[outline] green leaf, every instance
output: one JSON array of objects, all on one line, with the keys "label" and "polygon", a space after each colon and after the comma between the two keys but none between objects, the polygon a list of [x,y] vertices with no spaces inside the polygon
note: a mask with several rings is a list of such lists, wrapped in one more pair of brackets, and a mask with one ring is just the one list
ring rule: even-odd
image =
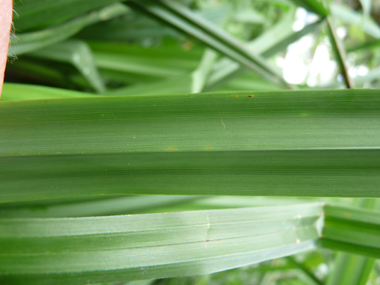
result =
[{"label": "green leaf", "polygon": [[289,256],[287,259],[289,262],[299,268],[301,272],[307,276],[309,278],[311,282],[308,283],[312,284],[323,285],[324,283],[315,276],[305,265],[301,263],[296,261],[294,258]]},{"label": "green leaf", "polygon": [[187,201],[192,201],[198,197],[192,196],[167,196],[169,195],[151,196],[132,196],[111,198],[109,197],[104,198],[90,199],[87,201],[81,200],[67,201],[63,201],[60,203],[54,203],[45,205],[38,201],[31,205],[13,205],[5,204],[6,208],[0,209],[0,218],[30,218],[59,217],[71,217],[90,216],[109,215],[122,214],[146,211],[148,209],[160,207],[167,207],[172,204],[180,204]]},{"label": "green leaf", "polygon": [[214,63],[217,58],[218,54],[214,51],[210,49],[206,49],[203,56],[201,61],[198,67],[192,74],[192,86],[191,93],[198,93],[203,91],[210,73],[211,73],[212,69]]},{"label": "green leaf", "polygon": [[[340,252],[337,255],[335,265],[328,280],[327,285],[343,284],[352,285],[366,285],[368,281],[368,277],[372,270],[376,261],[375,259],[370,258],[363,256],[352,254]],[[346,269],[350,268],[350,270]]]},{"label": "green leaf", "polygon": [[[327,285],[341,284],[354,285],[366,285],[368,281],[369,276],[375,264],[376,260],[372,258],[368,258],[364,256],[360,256],[352,254],[339,252],[336,256],[335,260],[334,269],[329,275]],[[369,210],[375,207],[375,199],[359,199],[354,201],[354,206],[358,206]],[[347,270],[348,267],[352,270]]]},{"label": "green leaf", "polygon": [[94,0],[90,1],[82,0],[57,0],[53,1],[37,0],[14,0],[13,2],[14,8],[16,12],[13,18],[14,24],[17,30],[24,32],[25,30],[46,28],[50,26],[59,24],[81,14],[92,10],[99,9],[105,6],[113,4],[117,2],[122,2],[119,0]]},{"label": "green leaf", "polygon": [[379,146],[380,104],[377,89],[371,90],[323,90],[259,92],[251,93],[245,92],[147,96],[102,97],[6,102],[0,102],[0,179],[0,201],[5,202],[89,195],[110,194],[251,195],[278,196],[379,197],[380,193],[377,188],[380,184]]},{"label": "green leaf", "polygon": [[295,14],[295,7],[291,6],[287,12],[281,18],[277,23],[265,31],[249,43],[248,44],[249,49],[254,52],[262,55],[264,52],[288,37],[292,34],[294,34],[293,27],[294,18]]},{"label": "green leaf", "polygon": [[350,207],[326,206],[325,209],[325,223],[322,234],[323,238],[320,242],[323,247],[338,250],[346,251],[357,254],[378,258],[380,257],[380,211],[362,209]]},{"label": "green leaf", "polygon": [[63,41],[69,38],[78,32],[83,28],[96,22],[103,21],[125,14],[128,10],[124,5],[118,3],[104,8],[100,10],[89,13],[71,20],[59,25],[47,28],[48,29],[27,33],[17,34],[17,37],[11,37],[11,41],[8,53],[8,56],[14,56],[37,50]]},{"label": "green leaf", "polygon": [[[156,67],[150,63],[146,65],[138,63],[134,65],[130,63],[125,64],[130,67],[131,72],[134,66],[135,68],[134,72],[139,72],[151,75],[156,75],[155,72],[157,72],[157,75],[166,76],[170,77],[164,80],[156,81],[146,84],[143,79],[139,84],[133,84],[135,85],[120,88],[107,92],[107,95],[142,95],[165,94],[195,93],[200,92],[204,89],[207,80],[213,66],[213,64],[217,57],[217,53],[210,49],[206,49],[199,65],[193,72],[175,76],[170,76],[168,71],[165,75],[165,67],[171,72],[175,72],[175,69],[169,68],[165,64],[163,69]],[[151,62],[153,60],[148,58]],[[183,54],[184,57],[187,54]]]},{"label": "green leaf", "polygon": [[[245,71],[247,72],[239,75],[236,71],[228,76],[228,73],[222,82],[221,77],[217,77],[214,75],[222,75],[219,73],[213,73],[213,77],[209,76],[209,83],[218,83],[214,85],[210,85],[204,90],[212,90],[217,89],[214,91],[223,92],[233,92],[249,90],[253,90],[258,91],[263,90],[283,90],[279,86],[272,84],[258,76],[253,73]],[[217,81],[211,81],[211,79],[221,79]]]},{"label": "green leaf", "polygon": [[121,216],[78,218],[33,219],[0,219],[0,245],[2,249],[0,256],[0,281],[5,284],[45,284],[75,284],[122,281],[205,274],[242,266],[313,249],[315,240],[319,237],[323,211],[320,203],[307,203],[298,205],[189,212]]},{"label": "green leaf", "polygon": [[380,40],[372,40],[367,42],[366,42],[362,44],[357,44],[357,45],[346,48],[346,50],[348,53],[352,52],[356,52],[356,51],[365,49],[367,50],[371,50],[379,47],[380,43]]},{"label": "green leaf", "polygon": [[[261,54],[281,42],[281,40],[286,39],[289,35],[293,33],[292,25],[293,23],[295,8],[291,8],[274,26],[267,30],[248,44],[248,48],[258,54]],[[207,91],[213,91],[219,87],[225,85],[227,81],[237,77],[245,72],[246,72],[246,67],[241,65],[234,61],[228,58],[221,58],[214,66],[214,70],[211,74],[207,82]],[[280,49],[285,49],[288,45],[280,47]]]},{"label": "green leaf", "polygon": [[234,19],[236,21],[248,23],[259,24],[264,24],[266,20],[264,16],[259,12],[251,8],[249,9],[243,10],[236,13],[235,12]]},{"label": "green leaf", "polygon": [[363,31],[376,38],[380,38],[380,27],[373,19],[369,17],[365,17],[361,14],[343,5],[335,3],[331,3],[330,6],[331,14],[335,17],[339,19],[347,24],[359,26]]},{"label": "green leaf", "polygon": [[[146,43],[147,40],[152,43],[159,42],[166,37],[177,38],[183,39],[183,36],[174,29],[157,21],[153,18],[148,17],[143,14],[130,12],[122,16],[109,21],[96,24],[87,27],[78,33],[77,37],[88,40],[97,41],[108,41],[113,43],[118,42],[124,42],[128,41]],[[225,5],[199,11],[198,14],[216,25],[221,25],[225,20],[231,9],[229,5]]]},{"label": "green leaf", "polygon": [[224,55],[257,72],[264,77],[278,84],[287,85],[283,78],[275,71],[261,58],[248,50],[243,44],[220,28],[184,7],[179,4],[172,1],[161,0],[159,1],[144,1],[144,5],[137,1],[127,1],[126,3],[133,8],[156,18],[194,37]]},{"label": "green leaf", "polygon": [[[132,83],[140,82],[145,84],[149,82],[170,78],[189,73],[196,69],[202,56],[203,49],[195,48],[187,51],[177,45],[170,45],[159,47],[146,48],[136,45],[129,45],[118,43],[98,43],[90,42],[89,45],[93,51],[95,62],[101,73],[107,77],[114,78],[123,82]],[[185,91],[181,93],[190,92],[191,91]]]},{"label": "green leaf", "polygon": [[325,17],[329,15],[329,11],[325,8],[322,1],[316,0],[290,0],[295,4],[304,8],[309,11],[319,15]]},{"label": "green leaf", "polygon": [[304,36],[313,32],[318,31],[319,28],[324,24],[325,20],[326,19],[322,19],[306,26],[301,30],[290,34],[286,37],[282,39],[280,38],[282,37],[276,37],[276,41],[274,43],[261,53],[262,56],[266,58],[274,55],[279,52],[284,50],[291,44],[302,38]]},{"label": "green leaf", "polygon": [[371,5],[372,7],[371,0],[360,0],[361,5],[363,10],[363,14],[368,17],[369,15],[370,17],[371,9]]},{"label": "green leaf", "polygon": [[69,98],[92,97],[94,96],[91,94],[80,92],[64,90],[65,89],[54,88],[43,86],[20,84],[4,83],[2,96],[1,97],[1,101],[12,101],[29,100],[48,99]]},{"label": "green leaf", "polygon": [[40,49],[29,54],[29,56],[39,58],[69,63],[76,67],[79,72],[83,75],[97,93],[104,93],[106,89],[102,80],[95,65],[91,50],[87,44],[83,41],[74,39],[70,39],[70,40],[49,46],[49,47]]},{"label": "green leaf", "polygon": [[192,73],[186,74],[146,84],[142,83],[120,88],[107,92],[106,95],[115,96],[138,95],[153,95],[170,94],[174,94],[191,93],[193,90],[193,82],[194,78]]}]

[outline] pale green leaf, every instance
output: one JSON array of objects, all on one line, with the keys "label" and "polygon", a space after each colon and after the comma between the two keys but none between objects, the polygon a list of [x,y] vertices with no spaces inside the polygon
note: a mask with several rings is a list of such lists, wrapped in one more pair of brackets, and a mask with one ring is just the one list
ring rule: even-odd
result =
[{"label": "pale green leaf", "polygon": [[218,55],[216,52],[210,49],[206,49],[203,56],[201,61],[198,67],[192,74],[192,88],[191,93],[197,93],[202,92],[206,84],[208,77],[212,70],[213,65]]},{"label": "pale green leaf", "polygon": [[380,38],[380,27],[373,19],[369,17],[365,17],[361,14],[343,5],[336,3],[331,3],[330,6],[331,13],[334,17],[338,18],[342,21],[347,24],[359,26],[363,31],[376,38]]},{"label": "pale green leaf", "polygon": [[371,4],[371,0],[360,0],[361,5],[363,10],[363,14],[366,16],[370,16],[372,3]]},{"label": "pale green leaf", "polygon": [[205,274],[242,266],[313,249],[315,240],[319,237],[323,211],[320,203],[299,205],[174,213],[103,217],[39,219],[0,219],[0,245],[2,249],[0,256],[0,279],[3,283],[24,284],[27,279],[27,284],[76,284],[134,280]]}]

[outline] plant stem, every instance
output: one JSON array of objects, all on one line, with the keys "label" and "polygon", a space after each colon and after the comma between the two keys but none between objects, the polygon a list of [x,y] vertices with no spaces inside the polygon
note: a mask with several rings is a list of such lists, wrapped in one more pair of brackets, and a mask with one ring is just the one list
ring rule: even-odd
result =
[{"label": "plant stem", "polygon": [[341,74],[343,75],[344,81],[347,88],[354,88],[354,84],[349,76],[347,66],[345,60],[346,60],[345,51],[341,42],[335,31],[335,28],[330,18],[331,17],[327,17],[328,33],[332,47],[336,57],[336,59],[341,70]]},{"label": "plant stem", "polygon": [[296,261],[293,257],[289,256],[285,258],[290,262],[290,263],[298,268],[306,275],[311,279],[317,284],[319,285],[323,285],[323,282],[316,277],[306,266]]}]

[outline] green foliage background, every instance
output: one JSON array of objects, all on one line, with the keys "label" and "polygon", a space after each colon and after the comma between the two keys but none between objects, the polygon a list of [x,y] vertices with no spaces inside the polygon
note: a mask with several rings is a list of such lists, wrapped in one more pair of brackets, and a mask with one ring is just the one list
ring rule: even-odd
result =
[{"label": "green foliage background", "polygon": [[[0,284],[312,284],[380,284],[380,264],[376,261],[380,256],[380,155],[379,54],[380,36],[378,1],[358,1],[280,0],[264,1],[160,0],[156,1],[78,0],[15,0],[14,26],[0,110]],[[275,63],[285,59],[290,46],[306,36],[314,43],[305,51],[307,64],[311,64],[319,45],[326,45],[337,66],[328,84],[311,86],[286,82],[282,69]],[[307,13],[306,23],[296,30],[297,13]],[[349,71],[364,65],[369,71],[362,76]]]}]

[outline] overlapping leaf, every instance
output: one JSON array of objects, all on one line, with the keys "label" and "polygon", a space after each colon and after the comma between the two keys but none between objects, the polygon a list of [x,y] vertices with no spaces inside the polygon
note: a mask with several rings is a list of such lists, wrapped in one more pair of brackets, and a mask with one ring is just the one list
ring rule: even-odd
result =
[{"label": "overlapping leaf", "polygon": [[143,5],[137,1],[128,1],[127,4],[137,10],[152,16],[194,37],[224,55],[257,72],[269,80],[273,80],[278,83],[287,86],[287,84],[279,74],[275,71],[262,59],[260,57],[249,51],[238,41],[226,32],[221,29],[217,26],[207,21],[203,18],[175,2],[171,1],[145,1]]},{"label": "overlapping leaf", "polygon": [[27,280],[28,284],[75,284],[124,281],[132,280],[205,274],[262,261],[315,248],[314,241],[319,237],[322,218],[322,208],[320,203],[307,204],[276,207],[266,207],[238,209],[140,215],[84,218],[38,219],[0,219],[0,279],[3,283],[22,284]]},{"label": "overlapping leaf", "polygon": [[17,34],[17,37],[12,37],[8,53],[9,56],[18,55],[33,51],[58,43],[67,39],[74,35],[86,26],[97,22],[106,20],[124,14],[128,11],[124,5],[117,3],[113,5],[105,7],[101,9],[75,18],[62,24],[37,31],[20,34]]}]

